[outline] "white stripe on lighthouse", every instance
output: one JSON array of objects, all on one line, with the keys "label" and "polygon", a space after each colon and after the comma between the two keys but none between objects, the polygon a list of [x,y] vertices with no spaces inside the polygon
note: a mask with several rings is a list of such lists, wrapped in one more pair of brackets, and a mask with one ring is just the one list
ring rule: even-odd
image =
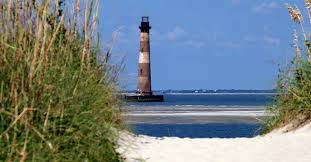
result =
[{"label": "white stripe on lighthouse", "polygon": [[139,57],[139,63],[150,63],[150,53],[148,52],[140,52]]}]

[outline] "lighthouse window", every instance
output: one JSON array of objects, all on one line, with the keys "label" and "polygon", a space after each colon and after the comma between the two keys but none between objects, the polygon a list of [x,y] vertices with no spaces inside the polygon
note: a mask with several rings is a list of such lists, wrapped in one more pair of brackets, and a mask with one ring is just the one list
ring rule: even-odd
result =
[{"label": "lighthouse window", "polygon": [[141,48],[142,53],[144,49],[145,48]]},{"label": "lighthouse window", "polygon": [[143,69],[140,69],[140,73],[143,74]]}]

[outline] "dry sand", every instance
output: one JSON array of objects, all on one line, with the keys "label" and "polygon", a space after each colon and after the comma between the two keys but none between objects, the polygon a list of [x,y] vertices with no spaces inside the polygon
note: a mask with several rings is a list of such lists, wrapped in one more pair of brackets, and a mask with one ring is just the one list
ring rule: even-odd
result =
[{"label": "dry sand", "polygon": [[127,162],[138,162],[142,161],[151,162],[311,162],[311,124],[292,132],[287,133],[283,133],[282,130],[275,131],[265,136],[259,136],[252,138],[246,138],[224,139],[212,138],[194,139],[186,138],[182,139],[169,137],[165,138],[157,138],[145,136],[136,136],[125,133],[121,133],[121,137],[119,141],[119,146],[118,151],[127,158]]}]

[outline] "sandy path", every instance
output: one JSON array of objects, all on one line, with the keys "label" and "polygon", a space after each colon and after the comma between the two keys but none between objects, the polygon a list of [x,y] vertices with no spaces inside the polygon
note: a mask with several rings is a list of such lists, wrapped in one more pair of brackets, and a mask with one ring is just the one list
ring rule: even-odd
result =
[{"label": "sandy path", "polygon": [[157,138],[145,136],[140,136],[136,137],[126,134],[122,134],[119,142],[120,146],[118,151],[126,157],[128,162],[144,161],[151,162],[310,162],[311,160],[311,124],[310,124],[294,132],[286,133],[275,132],[262,137],[260,136],[252,138],[220,139],[214,138],[192,139],[187,138],[183,139],[179,138]]}]

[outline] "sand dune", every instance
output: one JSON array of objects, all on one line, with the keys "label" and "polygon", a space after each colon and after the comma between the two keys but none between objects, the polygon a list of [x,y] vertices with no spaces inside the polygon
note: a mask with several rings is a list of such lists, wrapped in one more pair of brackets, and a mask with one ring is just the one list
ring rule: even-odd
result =
[{"label": "sand dune", "polygon": [[226,139],[210,138],[196,139],[184,138],[186,139],[168,137],[166,138],[157,138],[145,136],[136,136],[125,133],[121,133],[121,137],[119,141],[119,146],[118,151],[126,157],[128,162],[137,162],[141,161],[154,162],[311,162],[311,124],[295,131],[287,133],[283,133],[282,130],[275,131],[265,136],[259,136],[252,138],[244,138]]}]

